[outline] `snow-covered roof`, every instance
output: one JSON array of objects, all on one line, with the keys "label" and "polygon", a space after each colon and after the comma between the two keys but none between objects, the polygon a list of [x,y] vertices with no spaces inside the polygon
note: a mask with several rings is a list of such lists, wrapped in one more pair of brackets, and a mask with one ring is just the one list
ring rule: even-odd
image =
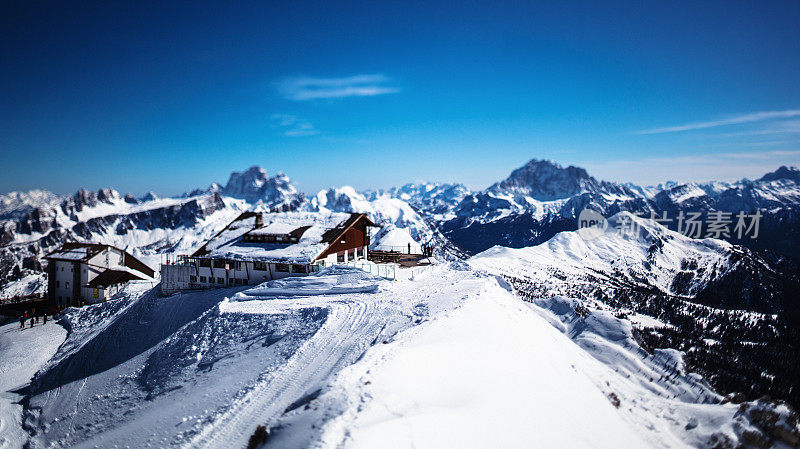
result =
[{"label": "snow-covered roof", "polygon": [[88,247],[63,247],[54,251],[46,257],[54,259],[71,260],[85,260],[88,256]]},{"label": "snow-covered roof", "polygon": [[113,246],[104,244],[87,242],[67,242],[62,244],[59,248],[44,256],[49,259],[70,260],[80,261],[88,259],[108,248],[114,248]]},{"label": "snow-covered roof", "polygon": [[[255,229],[256,213],[244,213],[222,231],[212,238],[201,248],[192,255],[195,257],[249,261],[263,261],[287,263],[307,264],[312,263],[331,243],[325,234],[348,220],[352,214],[340,213],[281,212],[277,213],[263,214],[265,226]],[[273,234],[286,234],[304,227],[307,228],[296,242],[246,242],[243,238],[245,234],[252,234],[258,230],[262,235]]]},{"label": "snow-covered roof", "polygon": [[147,278],[152,278],[154,274],[154,270],[127,252],[111,245],[98,243],[82,242],[67,242],[57,249],[45,256],[45,258],[53,260],[86,261],[105,250],[111,249],[124,254],[122,269],[140,276],[144,275]]},{"label": "snow-covered roof", "polygon": [[259,228],[254,229],[249,232],[250,235],[286,235],[299,228],[297,225],[284,222],[273,222],[266,226]]}]

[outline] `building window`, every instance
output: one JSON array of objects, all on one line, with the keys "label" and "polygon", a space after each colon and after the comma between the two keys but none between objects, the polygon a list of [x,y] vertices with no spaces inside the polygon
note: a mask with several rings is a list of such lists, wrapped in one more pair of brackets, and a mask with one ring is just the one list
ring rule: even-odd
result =
[{"label": "building window", "polygon": [[190,282],[195,283],[197,282],[197,276],[190,276]]},{"label": "building window", "polygon": [[220,277],[217,278],[217,283],[220,284],[224,284],[224,278]]},{"label": "building window", "polygon": [[207,282],[207,278],[204,276],[200,276],[200,281],[201,283],[205,283]]},{"label": "building window", "polygon": [[348,260],[354,260],[355,258],[355,251],[354,249],[350,249],[348,253]]},{"label": "building window", "polygon": [[60,288],[60,281],[57,280],[56,283],[56,287],[59,288]]},{"label": "building window", "polygon": [[290,270],[289,264],[285,264],[279,263],[275,265],[275,270],[278,272],[289,272]]},{"label": "building window", "polygon": [[220,259],[217,259],[213,260],[213,267],[216,268],[226,268],[226,265],[225,260]]},{"label": "building window", "polygon": [[69,282],[67,282],[69,281],[65,282],[65,288],[69,288]]},{"label": "building window", "polygon": [[366,251],[366,247],[361,247],[358,249],[358,253],[361,258],[366,257],[365,253]]},{"label": "building window", "polygon": [[211,260],[209,259],[200,259],[199,262],[199,266],[202,267],[211,267]]},{"label": "building window", "polygon": [[306,273],[306,267],[303,265],[297,264],[293,264],[292,267],[292,272],[295,273]]},{"label": "building window", "polygon": [[269,270],[268,269],[267,263],[265,262],[254,262],[254,270],[265,271]]},{"label": "building window", "polygon": [[337,254],[337,262],[340,263],[344,263],[345,261],[345,252],[341,252]]}]

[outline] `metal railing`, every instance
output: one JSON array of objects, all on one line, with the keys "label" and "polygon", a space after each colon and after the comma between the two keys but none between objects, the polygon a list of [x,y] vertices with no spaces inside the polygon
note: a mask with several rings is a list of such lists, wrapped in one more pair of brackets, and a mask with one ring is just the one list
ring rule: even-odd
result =
[{"label": "metal railing", "polygon": [[348,266],[353,267],[361,270],[376,276],[391,280],[396,280],[396,264],[378,264],[362,261],[351,261],[353,262],[338,263],[335,265]]},{"label": "metal railing", "polygon": [[423,255],[423,249],[421,245],[405,245],[395,246],[383,245],[379,245],[369,250],[372,251],[397,252],[402,254],[406,254]]}]

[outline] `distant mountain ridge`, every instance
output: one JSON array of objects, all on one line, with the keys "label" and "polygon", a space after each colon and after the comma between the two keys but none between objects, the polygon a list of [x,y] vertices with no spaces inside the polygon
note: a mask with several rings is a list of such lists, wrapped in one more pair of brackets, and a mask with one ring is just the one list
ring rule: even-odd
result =
[{"label": "distant mountain ridge", "polygon": [[41,268],[40,256],[63,240],[94,239],[131,247],[141,258],[169,249],[178,250],[189,247],[206,234],[197,226],[215,227],[213,215],[223,222],[238,211],[259,205],[270,210],[331,210],[369,213],[383,223],[408,229],[411,236],[421,244],[433,242],[451,256],[461,254],[460,249],[473,254],[493,246],[524,247],[543,243],[559,232],[577,229],[577,215],[587,207],[609,216],[625,210],[642,215],[665,214],[673,218],[682,213],[722,210],[730,213],[759,211],[762,215],[760,239],[753,241],[728,240],[757,249],[767,249],[800,258],[800,170],[784,166],[753,181],[694,183],[667,183],[653,188],[597,180],[584,169],[572,166],[564,167],[552,161],[532,160],[503,179],[481,191],[471,191],[462,184],[430,183],[412,183],[390,189],[359,192],[347,186],[329,189],[309,197],[298,191],[285,174],[279,172],[270,177],[262,167],[253,166],[243,172],[232,172],[224,186],[213,182],[207,189],[197,189],[176,198],[161,198],[152,191],[139,198],[108,188],[96,191],[80,190],[71,196],[61,197],[46,191],[14,192],[0,196],[0,283]]},{"label": "distant mountain ridge", "polygon": [[270,177],[263,168],[254,166],[242,172],[233,172],[224,186],[213,183],[206,189],[198,189],[175,198],[161,198],[151,191],[138,199],[130,194],[121,195],[111,187],[94,191],[82,189],[68,197],[59,197],[47,191],[15,192],[0,197],[3,215],[0,219],[0,294],[5,283],[27,277],[41,287],[42,256],[65,241],[93,241],[111,244],[126,249],[155,268],[163,252],[190,252],[242,212],[251,209],[275,211],[319,211],[323,209],[339,212],[360,212],[368,214],[377,223],[406,229],[420,244],[437,240],[441,249],[450,245],[429,222],[403,200],[386,196],[368,199],[350,187],[332,188],[310,199],[297,190],[287,175],[280,172]]},{"label": "distant mountain ridge", "polygon": [[448,212],[422,210],[432,216],[445,217],[438,220],[438,227],[449,239],[469,253],[476,253],[495,245],[522,247],[543,243],[559,232],[577,229],[577,216],[583,209],[590,208],[606,216],[626,211],[647,216],[653,214],[675,218],[681,213],[702,213],[704,218],[709,212],[717,210],[732,214],[759,212],[763,217],[760,222],[766,232],[757,241],[731,240],[751,247],[769,249],[800,258],[800,239],[794,231],[800,224],[800,171],[794,167],[782,167],[754,181],[744,180],[732,183],[717,182],[699,183],[669,183],[656,187],[646,187],[598,180],[583,169],[574,166],[564,167],[552,161],[532,160],[511,173],[509,177],[481,191],[469,193]]},{"label": "distant mountain ridge", "polygon": [[455,206],[471,193],[469,189],[462,184],[454,183],[437,183],[424,182],[420,183],[409,183],[399,187],[393,187],[387,190],[371,190],[364,193],[367,198],[374,199],[383,196],[395,197],[403,200],[423,211],[430,216],[443,216],[451,212]]}]

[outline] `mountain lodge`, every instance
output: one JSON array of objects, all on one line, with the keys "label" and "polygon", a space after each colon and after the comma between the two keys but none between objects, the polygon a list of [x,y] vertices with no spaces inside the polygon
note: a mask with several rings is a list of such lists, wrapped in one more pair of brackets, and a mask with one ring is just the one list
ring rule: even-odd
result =
[{"label": "mountain lodge", "polygon": [[100,302],[114,294],[127,282],[133,280],[153,280],[155,271],[125,251],[110,245],[93,243],[65,243],[59,248],[44,257],[48,262],[48,299],[50,304],[58,307]]},{"label": "mountain lodge", "polygon": [[181,290],[253,285],[290,276],[302,276],[318,271],[322,267],[366,259],[370,240],[368,228],[377,226],[364,214],[332,214],[326,223],[313,215],[293,212],[280,213],[244,212],[192,254],[188,256],[180,256],[176,263],[161,264],[161,288],[163,295]]}]

